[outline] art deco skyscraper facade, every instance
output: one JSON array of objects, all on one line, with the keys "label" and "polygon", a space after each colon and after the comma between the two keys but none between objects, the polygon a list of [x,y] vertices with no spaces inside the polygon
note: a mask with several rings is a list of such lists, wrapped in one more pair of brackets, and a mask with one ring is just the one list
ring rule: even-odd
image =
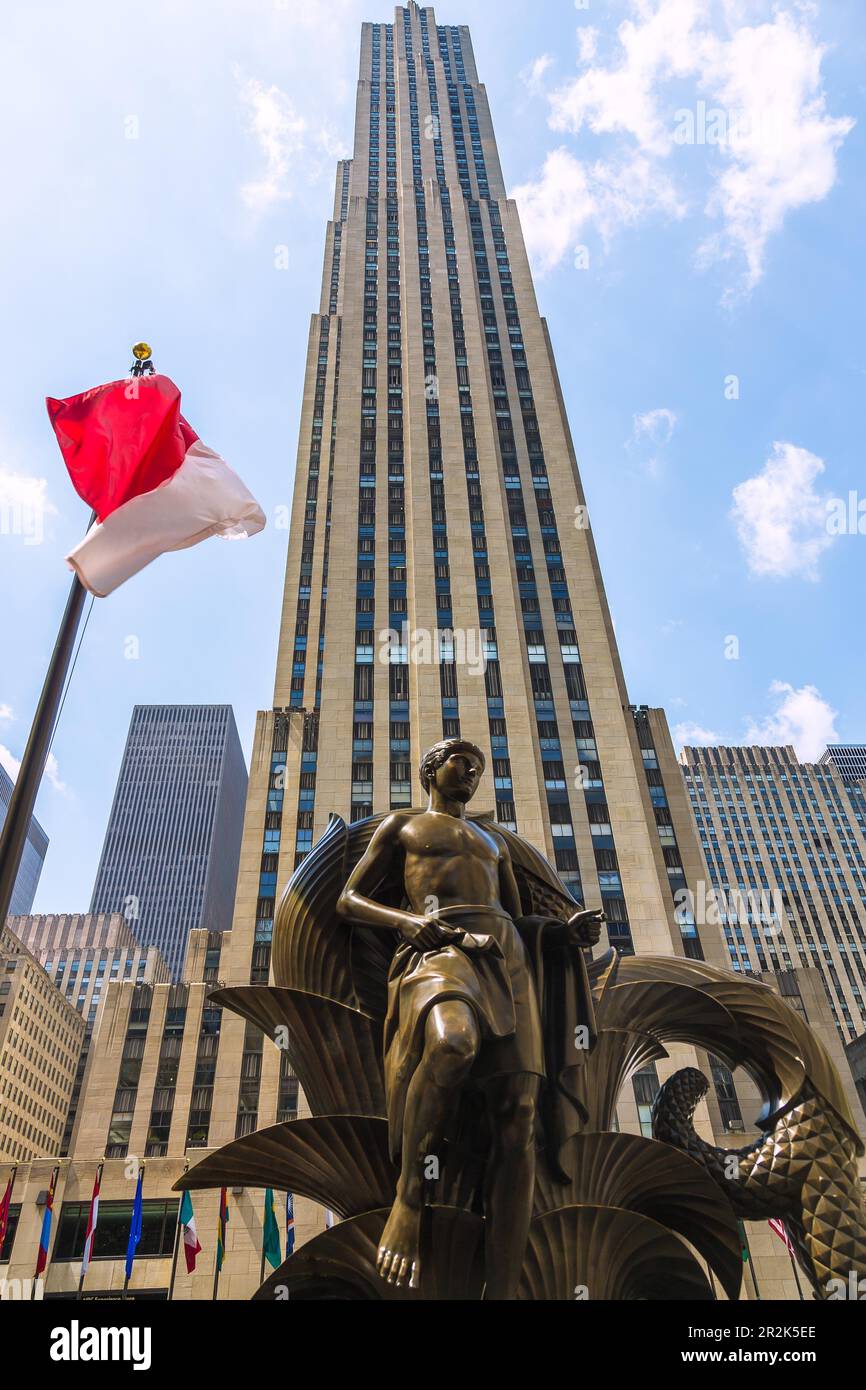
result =
[{"label": "art deco skyscraper facade", "polygon": [[457,732],[481,744],[489,762],[480,805],[545,850],[577,897],[607,909],[611,939],[621,948],[670,949],[670,921],[655,862],[654,823],[548,332],[538,308],[516,205],[506,195],[487,99],[466,28],[437,26],[432,8],[397,8],[394,23],[363,25],[353,158],[339,166],[333,219],[328,228],[321,300],[311,326],[275,698],[277,764],[288,756],[286,777],[269,804],[258,916],[262,941],[273,912],[274,884],[313,846],[333,810],[354,820],[418,801],[417,760],[427,745]]},{"label": "art deco skyscraper facade", "polygon": [[190,930],[228,931],[231,921],[248,778],[233,713],[230,706],[147,706],[135,706],[91,902],[91,913],[121,913],[142,946],[157,946],[174,980],[181,975]]}]

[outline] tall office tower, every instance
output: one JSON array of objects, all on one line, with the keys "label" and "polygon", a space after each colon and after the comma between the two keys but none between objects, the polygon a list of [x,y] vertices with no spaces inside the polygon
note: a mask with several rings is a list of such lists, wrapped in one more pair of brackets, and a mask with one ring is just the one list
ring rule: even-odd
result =
[{"label": "tall office tower", "polygon": [[156,946],[175,980],[181,976],[189,932],[195,929],[219,931],[230,929],[247,786],[247,772],[231,707],[223,706],[135,706],[90,907],[91,913],[121,913],[140,944]]},{"label": "tall office tower", "polygon": [[791,747],[683,748],[683,773],[711,879],[698,906],[721,923],[733,969],[782,974],[800,967],[813,966],[821,973],[837,1031],[843,1043],[854,1041],[866,1022],[866,837],[836,763],[802,764]]},{"label": "tall office tower", "polygon": [[333,811],[355,820],[418,802],[417,761],[429,744],[458,733],[480,744],[489,765],[477,806],[530,839],[551,858],[577,898],[607,910],[610,939],[623,949],[669,949],[673,925],[655,864],[655,827],[547,327],[539,313],[516,206],[506,194],[485,89],[479,82],[467,28],[436,26],[433,10],[412,5],[396,9],[394,24],[363,25],[353,158],[338,168],[333,220],[328,227],[321,303],[311,325],[274,706],[288,712],[288,736],[278,727],[274,756],[289,757],[282,793],[271,797],[260,896],[261,936],[273,912],[274,884],[311,848]]},{"label": "tall office tower", "polygon": [[8,927],[40,963],[69,1003],[73,1005],[85,1020],[85,1033],[80,1053],[60,1151],[63,1156],[69,1152],[99,1007],[108,985],[113,982],[162,983],[170,979],[169,973],[156,947],[145,947],[139,943],[120,914],[85,914],[73,913],[9,917]]},{"label": "tall office tower", "polygon": [[[47,836],[36,818],[32,816],[10,905],[10,914],[26,914],[31,911],[49,842]],[[0,829],[3,825],[15,784],[4,768],[0,765]]]},{"label": "tall office tower", "polygon": [[819,764],[823,766],[833,764],[839,771],[846,786],[862,782],[866,784],[866,745],[830,745],[820,757]]}]

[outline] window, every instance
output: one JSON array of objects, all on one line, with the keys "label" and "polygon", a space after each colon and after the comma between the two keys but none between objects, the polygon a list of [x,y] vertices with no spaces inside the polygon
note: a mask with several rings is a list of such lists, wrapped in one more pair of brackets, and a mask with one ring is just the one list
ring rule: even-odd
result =
[{"label": "window", "polygon": [[[142,1234],[135,1258],[172,1256],[178,1212],[178,1200],[144,1199],[142,1211]],[[126,1252],[133,1209],[133,1200],[127,1201],[101,1201],[94,1245],[93,1260],[122,1259]],[[53,1260],[79,1261],[82,1255],[90,1206],[90,1202],[62,1204]]]}]

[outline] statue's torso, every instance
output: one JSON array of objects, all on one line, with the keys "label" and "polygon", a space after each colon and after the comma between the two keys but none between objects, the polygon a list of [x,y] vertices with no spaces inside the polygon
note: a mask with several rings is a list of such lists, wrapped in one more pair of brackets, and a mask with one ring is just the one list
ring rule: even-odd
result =
[{"label": "statue's torso", "polygon": [[450,815],[424,812],[407,823],[400,836],[405,858],[404,874],[406,895],[414,911],[422,914],[431,912],[430,899],[434,900],[439,910],[465,904],[482,905],[501,910],[499,881],[500,863],[504,852],[500,841],[477,825]]}]

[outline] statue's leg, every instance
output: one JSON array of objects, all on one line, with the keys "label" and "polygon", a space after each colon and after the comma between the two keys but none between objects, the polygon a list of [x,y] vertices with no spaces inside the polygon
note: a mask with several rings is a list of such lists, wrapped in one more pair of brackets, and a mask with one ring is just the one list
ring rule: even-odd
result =
[{"label": "statue's leg", "polygon": [[524,1073],[493,1078],[485,1087],[490,1120],[491,1144],[485,1179],[485,1257],[486,1279],[485,1300],[490,1301],[516,1300],[525,1253],[534,1197],[536,1117],[540,1077]]},{"label": "statue's leg", "polygon": [[379,1247],[377,1263],[380,1275],[392,1284],[420,1287],[421,1266],[419,1244],[426,1167],[431,1158],[440,1158],[439,1146],[460,1085],[465,1081],[478,1053],[480,1035],[475,1013],[469,1005],[456,999],[432,1007],[426,1020],[424,1048],[421,1060],[408,1086],[403,1125],[401,1171],[395,1201]]}]

